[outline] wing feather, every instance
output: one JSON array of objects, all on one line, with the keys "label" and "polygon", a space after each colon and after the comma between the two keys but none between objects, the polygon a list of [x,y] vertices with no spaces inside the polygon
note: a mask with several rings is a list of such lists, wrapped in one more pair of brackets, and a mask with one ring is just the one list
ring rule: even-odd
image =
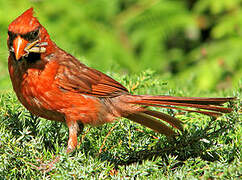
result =
[{"label": "wing feather", "polygon": [[128,90],[122,85],[121,84],[110,77],[106,75],[101,72],[86,66],[80,62],[72,56],[68,54],[63,58],[59,59],[59,68],[56,77],[58,86],[62,89],[69,91],[86,94],[88,95],[102,97],[114,97],[123,94],[127,94]]}]

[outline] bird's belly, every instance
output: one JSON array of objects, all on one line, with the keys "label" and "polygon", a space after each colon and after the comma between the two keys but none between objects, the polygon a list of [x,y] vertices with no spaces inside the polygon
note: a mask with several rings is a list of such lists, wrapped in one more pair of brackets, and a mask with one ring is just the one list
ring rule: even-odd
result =
[{"label": "bird's belly", "polygon": [[58,107],[56,102],[55,101],[57,95],[58,95],[52,88],[48,87],[48,82],[44,83],[47,85],[40,84],[42,83],[36,80],[35,81],[31,81],[31,79],[27,78],[25,78],[19,85],[18,83],[18,87],[14,86],[14,89],[19,100],[30,112],[40,117],[42,117],[51,120],[59,121],[63,121],[65,120],[64,115],[63,113],[58,112]]},{"label": "bird's belly", "polygon": [[71,91],[64,92],[54,86],[54,87],[46,89],[38,88],[38,86],[32,86],[28,84],[22,87],[22,92],[18,94],[19,99],[24,106],[31,112],[36,115],[50,120],[61,121],[71,120],[72,121],[79,121],[84,124],[88,124],[94,126],[101,125],[108,122],[113,122],[115,118],[112,113],[110,113],[102,102],[98,98],[90,96],[82,95],[79,93],[69,92]]},{"label": "bird's belly", "polygon": [[54,107],[49,98],[48,100],[44,94],[33,93],[35,92],[27,90],[22,89],[22,92],[20,93],[16,93],[21,103],[32,113],[40,117],[42,117],[46,119],[58,121],[64,121],[65,119],[63,113],[58,112]]},{"label": "bird's belly", "polygon": [[[21,103],[32,113],[36,115],[50,120],[61,121],[71,120],[74,121],[80,121],[84,124],[89,124],[94,126],[103,124],[108,122],[112,122],[115,118],[115,115],[113,115],[105,104],[97,97],[85,95],[79,93],[61,89],[55,81],[55,73],[50,74],[47,76],[44,74],[47,70],[40,72],[35,69],[28,69],[27,73],[22,76],[22,82],[13,82],[13,83],[14,89]],[[13,81],[14,81],[19,78],[12,78]]]},{"label": "bird's belly", "polygon": [[105,123],[112,122],[115,120],[115,117],[100,100],[99,98],[91,96],[83,95],[82,95],[78,93],[70,93],[67,97],[69,96],[68,100],[71,105],[69,105],[63,108],[60,112],[64,113],[66,118],[66,120],[70,120],[79,121],[83,123],[84,124],[88,124],[94,126],[96,126],[101,125]]}]

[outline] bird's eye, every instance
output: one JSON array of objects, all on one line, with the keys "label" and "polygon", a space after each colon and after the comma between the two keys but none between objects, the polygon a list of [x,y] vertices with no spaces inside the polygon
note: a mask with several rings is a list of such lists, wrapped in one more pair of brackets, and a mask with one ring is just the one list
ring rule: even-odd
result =
[{"label": "bird's eye", "polygon": [[38,30],[31,32],[30,37],[32,39],[36,39],[37,38],[39,34],[39,30]]},{"label": "bird's eye", "polygon": [[24,35],[23,34],[23,38],[27,40],[28,41],[33,41],[37,39],[39,35],[39,28],[35,30],[28,33]]}]

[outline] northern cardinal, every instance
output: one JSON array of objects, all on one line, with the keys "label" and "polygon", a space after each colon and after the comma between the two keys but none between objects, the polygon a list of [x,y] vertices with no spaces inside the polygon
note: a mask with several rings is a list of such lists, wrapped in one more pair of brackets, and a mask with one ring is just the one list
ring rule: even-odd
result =
[{"label": "northern cardinal", "polygon": [[[32,113],[38,116],[51,120],[65,122],[69,129],[69,136],[67,152],[71,152],[76,148],[78,135],[86,124],[94,126],[101,125],[105,123],[111,123],[119,117],[123,117],[139,123],[167,136],[171,136],[175,134],[173,130],[159,120],[165,121],[175,128],[182,130],[182,122],[176,118],[158,111],[149,110],[148,106],[176,109],[192,112],[195,112],[217,117],[223,113],[230,113],[232,109],[221,106],[225,103],[235,98],[210,98],[188,97],[157,96],[147,95],[131,95],[125,87],[110,77],[96,70],[86,66],[79,61],[73,56],[69,54],[57,46],[51,39],[45,28],[40,24],[37,18],[33,16],[33,8],[30,8],[12,22],[8,28],[8,38],[7,42],[9,50],[8,66],[13,88],[20,102]],[[189,109],[176,107],[178,106],[190,108]]]}]

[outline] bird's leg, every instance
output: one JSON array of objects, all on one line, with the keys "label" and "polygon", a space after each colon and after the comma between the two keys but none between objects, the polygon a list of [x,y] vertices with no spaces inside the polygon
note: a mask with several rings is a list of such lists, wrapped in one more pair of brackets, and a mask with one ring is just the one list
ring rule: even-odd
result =
[{"label": "bird's leg", "polygon": [[[83,131],[84,127],[83,123],[75,121],[68,121],[66,122],[69,129],[69,137],[67,149],[66,153],[70,153],[74,151],[77,145],[77,138],[81,133]],[[48,172],[54,169],[54,165],[59,161],[60,157],[61,156],[58,156],[54,158],[55,159],[46,164],[41,162],[40,166],[39,167],[31,163],[29,163],[32,167],[36,169],[44,172]]]},{"label": "bird's leg", "polygon": [[67,149],[67,153],[70,153],[74,151],[77,145],[77,139],[78,135],[82,132],[84,127],[82,123],[78,123],[77,121],[69,121],[71,122],[67,122],[67,125],[69,129],[69,137]]}]

